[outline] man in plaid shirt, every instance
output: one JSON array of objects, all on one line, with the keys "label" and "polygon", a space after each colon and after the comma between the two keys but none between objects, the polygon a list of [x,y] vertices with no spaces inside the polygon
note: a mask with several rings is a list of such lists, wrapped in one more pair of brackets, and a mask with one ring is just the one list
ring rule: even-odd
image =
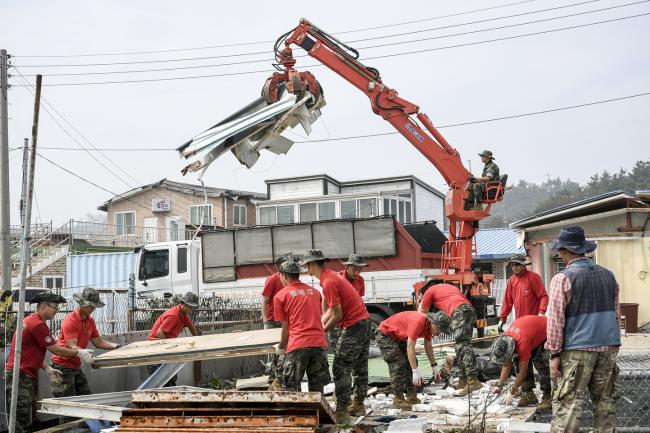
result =
[{"label": "man in plaid shirt", "polygon": [[554,400],[557,404],[556,414],[551,426],[551,433],[566,432],[578,432],[583,405],[585,388],[589,387],[590,395],[595,407],[594,414],[594,432],[614,432],[616,427],[615,406],[618,397],[617,386],[618,370],[616,360],[620,343],[620,330],[619,323],[620,313],[618,285],[612,272],[592,262],[585,254],[592,252],[596,249],[596,243],[585,239],[584,230],[579,227],[561,228],[559,240],[551,243],[551,250],[557,251],[567,265],[566,269],[554,276],[550,285],[550,300],[547,312],[548,319],[546,348],[551,352],[550,370],[551,377],[558,382],[554,394]]}]

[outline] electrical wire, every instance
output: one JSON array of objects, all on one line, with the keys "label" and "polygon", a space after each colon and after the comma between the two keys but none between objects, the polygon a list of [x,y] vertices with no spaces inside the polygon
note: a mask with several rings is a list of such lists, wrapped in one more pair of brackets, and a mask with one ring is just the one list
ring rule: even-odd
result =
[{"label": "electrical wire", "polygon": [[[462,47],[472,46],[522,38],[581,28],[591,27],[592,26],[648,16],[650,12],[583,24],[529,33],[473,42],[456,44],[452,45],[418,50],[366,57],[364,60],[368,60],[384,58],[389,58],[422,53],[438,51]],[[117,84],[171,81],[231,76],[248,75],[262,73],[270,74],[274,70],[267,69],[216,74],[158,78],[125,80],[99,81],[93,82],[77,82],[63,83],[45,84],[42,86],[54,87]],[[319,64],[309,64],[302,67],[307,68],[322,67],[325,65]],[[23,86],[20,84],[14,84],[14,86]]]},{"label": "electrical wire", "polygon": [[[175,52],[192,51],[253,45],[264,44],[271,44],[275,40],[267,40],[265,41],[245,42],[197,47],[158,50],[121,52],[97,53],[76,54],[62,55],[34,55],[14,56],[21,58],[61,58],[84,57],[118,56],[129,55],[155,54]],[[416,20],[402,22],[371,27],[360,28],[332,33],[335,34],[346,34],[367,31],[413,24],[423,22],[436,20],[481,12],[514,6],[534,2],[539,0],[526,0],[515,2],[478,9]]]},{"label": "electrical wire", "polygon": [[[416,39],[359,47],[358,50],[374,49],[391,46],[408,44],[468,35],[500,30],[568,18],[631,6],[649,2],[650,0],[642,0],[634,2],[598,9],[536,20],[488,28]],[[238,61],[232,62],[201,65],[182,66],[165,68],[138,69],[124,70],[99,71],[81,72],[50,73],[46,74],[49,77],[72,76],[109,75],[121,74],[163,72],[212,68],[219,67],[249,64],[273,62],[273,59],[267,58],[268,59]],[[294,56],[296,58],[311,57],[307,54]],[[267,52],[251,53],[252,54],[269,54]],[[32,74],[23,76],[36,76]],[[436,30],[436,29],[425,30],[425,31]]]}]

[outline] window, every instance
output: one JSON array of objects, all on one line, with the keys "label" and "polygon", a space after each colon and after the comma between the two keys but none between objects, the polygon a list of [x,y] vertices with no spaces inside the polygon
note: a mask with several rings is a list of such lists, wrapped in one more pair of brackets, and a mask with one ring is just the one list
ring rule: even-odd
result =
[{"label": "window", "polygon": [[243,226],[247,225],[246,221],[246,206],[244,205],[239,205],[235,204],[233,207],[233,224],[237,226]]},{"label": "window", "polygon": [[259,207],[260,219],[260,225],[272,225],[277,224],[276,206],[269,206],[265,207]]},{"label": "window", "polygon": [[172,218],[168,218],[168,240],[173,241],[186,240],[185,234],[184,225],[182,221],[177,217]]},{"label": "window", "polygon": [[558,259],[554,259],[553,263],[554,265],[554,269],[555,273],[558,273],[562,271],[566,268],[566,263],[560,258],[556,258]]},{"label": "window", "polygon": [[43,276],[43,287],[52,290],[55,294],[60,294],[62,289],[64,285],[64,276]]},{"label": "window", "polygon": [[300,207],[300,222],[309,222],[316,221],[316,203],[304,203],[299,205]]},{"label": "window", "polygon": [[350,218],[356,218],[357,214],[357,199],[351,200],[343,200],[340,202],[341,210],[341,219]]},{"label": "window", "polygon": [[128,212],[117,212],[115,215],[115,223],[117,227],[117,235],[135,235],[135,212],[130,211]]},{"label": "window", "polygon": [[365,218],[377,216],[377,200],[374,198],[367,198],[365,199],[359,199],[359,209],[358,216],[361,218]]},{"label": "window", "polygon": [[169,272],[169,250],[165,249],[163,250],[146,250],[142,253],[139,274],[139,280],[145,280],[167,276]]},{"label": "window", "polygon": [[397,217],[398,221],[405,223],[410,223],[413,221],[412,212],[412,202],[410,193],[402,193],[395,196],[384,196],[383,201],[383,215],[392,215]]},{"label": "window", "polygon": [[282,206],[277,206],[277,218],[278,224],[287,224],[294,223],[294,205],[284,205]]},{"label": "window", "polygon": [[212,204],[206,205],[200,205],[190,206],[190,223],[196,226],[203,225],[212,225]]},{"label": "window", "polygon": [[183,273],[187,272],[187,252],[188,250],[186,246],[179,246],[177,250],[177,273]]},{"label": "window", "polygon": [[330,220],[336,218],[335,209],[335,202],[324,202],[318,204],[318,220]]}]

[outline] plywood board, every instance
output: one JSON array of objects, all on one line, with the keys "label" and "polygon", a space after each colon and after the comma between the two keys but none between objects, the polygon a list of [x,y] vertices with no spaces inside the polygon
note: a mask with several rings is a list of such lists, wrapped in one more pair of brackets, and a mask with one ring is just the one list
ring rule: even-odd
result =
[{"label": "plywood board", "polygon": [[135,342],[115,350],[104,353],[96,357],[93,367],[98,368],[131,365],[148,365],[169,362],[189,361],[231,357],[261,355],[275,352],[273,346],[280,342],[281,328],[272,329],[188,337],[172,339]]}]

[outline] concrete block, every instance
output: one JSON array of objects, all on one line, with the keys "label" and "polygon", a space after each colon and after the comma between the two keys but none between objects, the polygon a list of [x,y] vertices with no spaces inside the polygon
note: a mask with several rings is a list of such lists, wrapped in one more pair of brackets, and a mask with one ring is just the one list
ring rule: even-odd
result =
[{"label": "concrete block", "polygon": [[427,420],[422,418],[410,418],[406,419],[395,420],[390,423],[387,432],[414,433],[426,433],[428,426]]},{"label": "concrete block", "polygon": [[544,423],[512,422],[505,428],[505,433],[546,433],[550,432],[551,425]]}]

